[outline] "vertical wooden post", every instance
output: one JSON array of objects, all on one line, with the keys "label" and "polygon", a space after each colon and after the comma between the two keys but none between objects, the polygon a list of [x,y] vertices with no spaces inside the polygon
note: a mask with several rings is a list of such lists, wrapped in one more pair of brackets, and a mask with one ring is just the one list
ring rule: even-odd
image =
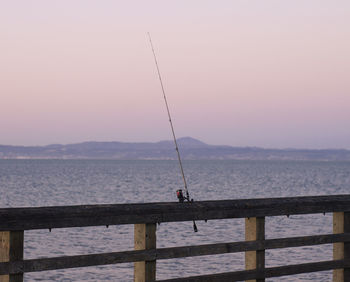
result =
[{"label": "vertical wooden post", "polygon": [[[334,212],[333,215],[333,234],[346,233],[350,233],[350,212]],[[350,243],[346,242],[347,243],[333,243],[333,259],[335,260],[346,259],[350,259]],[[350,281],[350,271],[349,267],[344,269],[337,269],[333,270],[333,282],[339,282]]]},{"label": "vertical wooden post", "polygon": [[[333,214],[333,233],[335,234],[344,233],[344,213],[342,212],[336,212],[334,213]],[[334,243],[333,246],[333,259],[335,260],[344,259],[344,243]],[[333,271],[333,282],[343,282],[344,280],[344,270],[342,269],[336,269],[334,270]]]},{"label": "vertical wooden post", "polygon": [[[150,224],[134,224],[134,250],[155,249],[156,247],[156,226],[155,222]],[[134,262],[134,282],[152,282],[156,280],[156,261],[145,261],[141,262]]]},{"label": "vertical wooden post", "polygon": [[[245,218],[245,241],[265,240],[265,217],[256,217],[258,218],[252,217],[254,218]],[[257,270],[265,268],[265,250],[259,250],[257,251],[249,251],[245,252],[245,269],[248,270],[257,269]],[[246,280],[250,282],[254,281],[261,282],[265,281],[265,279],[257,279],[255,280]]]},{"label": "vertical wooden post", "polygon": [[[24,231],[7,231],[3,232],[0,232],[0,262],[14,261],[23,260],[23,249],[24,235]],[[0,277],[0,282],[23,282],[23,273],[18,274],[2,275]]]},{"label": "vertical wooden post", "polygon": [[[350,212],[345,212],[344,215],[344,233],[350,233]],[[344,258],[345,260],[349,260],[350,258],[350,242],[345,242],[344,245]],[[350,268],[344,268],[344,281],[350,281]]]}]

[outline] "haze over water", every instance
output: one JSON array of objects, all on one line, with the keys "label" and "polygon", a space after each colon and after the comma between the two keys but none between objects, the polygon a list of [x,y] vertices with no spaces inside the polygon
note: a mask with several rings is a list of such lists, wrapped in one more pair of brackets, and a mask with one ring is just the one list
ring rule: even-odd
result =
[{"label": "haze over water", "polygon": [[[192,136],[210,144],[275,148],[350,148],[349,114],[350,96],[350,2],[345,0],[333,1],[322,0],[292,1],[267,0],[177,1],[105,1],[82,0],[68,1],[22,0],[0,1],[0,145],[31,145],[64,144],[91,141],[151,142],[169,139],[171,133],[147,33],[152,35],[177,136]],[[183,185],[175,161],[35,160],[0,160],[0,207],[36,206],[167,201],[175,201],[175,191]],[[349,193],[350,162],[242,161],[184,161],[191,194],[195,200],[336,194]],[[133,226],[102,227],[44,230],[25,232],[25,258],[121,251],[133,249]],[[222,220],[198,223],[199,233],[193,233],[191,223],[161,224],[157,230],[159,247],[243,240],[243,220]],[[158,279],[243,269],[243,253],[217,256],[160,261],[157,265]],[[26,274],[25,281],[132,281],[132,264]],[[331,214],[267,218],[266,225],[267,238],[331,233]],[[267,251],[266,266],[331,259],[331,245],[325,246]],[[331,281],[330,272],[301,275],[290,278],[280,278],[270,281]]]},{"label": "haze over water", "polygon": [[192,136],[210,144],[225,144],[235,146],[254,146],[272,148],[350,148],[350,133],[348,129],[350,97],[350,2],[345,0],[333,1],[320,0],[298,1],[259,0],[213,1],[103,1],[81,0],[73,1],[15,0],[0,2],[0,129],[0,144],[17,145],[41,145],[90,141],[156,141],[169,139],[170,133],[167,117],[147,35],[151,32],[178,136]]},{"label": "haze over water", "polygon": [[[183,186],[177,161],[126,161],[84,160],[0,160],[0,207],[39,206],[117,203],[176,201],[175,191]],[[188,180],[191,196],[196,200],[280,197],[291,196],[348,194],[350,185],[350,162],[277,161],[184,161],[184,167]],[[73,228],[31,231],[25,232],[25,258],[33,258],[133,250],[133,225],[120,226]],[[160,224],[157,231],[157,246],[161,247],[237,241],[244,240],[243,218],[235,220],[215,220],[206,222],[197,222],[199,232],[194,234],[191,222]],[[198,257],[183,259],[157,261],[157,279],[225,272],[244,269],[244,254],[238,254]],[[71,269],[25,274],[25,281],[132,281],[133,271],[131,263],[108,266]],[[266,237],[270,238],[313,235],[332,233],[332,214],[282,217],[270,217],[266,219]],[[272,266],[326,260],[332,259],[332,245],[267,251],[266,266]],[[331,281],[331,272],[323,272],[273,279],[268,281]]]}]

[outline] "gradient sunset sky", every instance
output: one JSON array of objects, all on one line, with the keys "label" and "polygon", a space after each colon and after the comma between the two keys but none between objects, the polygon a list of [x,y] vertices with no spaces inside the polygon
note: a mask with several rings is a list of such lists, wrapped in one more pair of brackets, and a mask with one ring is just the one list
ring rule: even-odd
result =
[{"label": "gradient sunset sky", "polygon": [[86,141],[157,141],[172,138],[147,32],[152,35],[177,136],[192,136],[210,144],[223,144],[235,146],[256,146],[268,148],[350,148],[350,1],[308,0],[276,1],[202,1],[177,0],[173,1],[99,1],[77,0],[72,1],[0,0],[0,145],[43,145],[55,143],[65,144]]}]

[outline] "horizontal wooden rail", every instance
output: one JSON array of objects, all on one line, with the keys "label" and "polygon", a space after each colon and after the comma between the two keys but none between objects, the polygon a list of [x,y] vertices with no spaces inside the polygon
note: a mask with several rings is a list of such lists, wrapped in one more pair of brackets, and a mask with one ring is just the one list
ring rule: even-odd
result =
[{"label": "horizontal wooden rail", "polygon": [[0,209],[0,231],[8,231],[73,227],[95,226],[125,224],[133,224],[169,222],[218,219],[260,217],[299,214],[326,213],[327,212],[345,212],[350,211],[350,195],[337,195],[335,196],[321,196],[278,198],[254,199],[229,200],[215,201],[203,201],[191,203],[156,203],[134,204],[98,205],[70,206],[43,207],[33,208],[12,208]]},{"label": "horizontal wooden rail", "polygon": [[276,267],[268,268],[259,271],[253,270],[240,271],[224,273],[207,275],[196,276],[163,280],[157,280],[157,282],[221,282],[226,282],[246,280],[264,278],[278,277],[282,276],[291,275],[314,272],[322,271],[345,268],[346,267],[350,267],[350,260],[334,260],[330,261],[325,261],[313,263],[309,263]]},{"label": "horizontal wooden rail", "polygon": [[[244,280],[265,281],[265,278],[328,270],[333,270],[333,282],[339,282],[350,281],[350,195],[329,196],[299,197],[210,201],[202,201],[191,203],[149,203],[105,205],[63,206],[30,208],[10,208],[0,209],[0,280],[14,282],[23,281],[23,273],[71,268],[134,262],[134,282],[154,282],[156,275],[156,260],[241,252],[245,252],[245,270],[232,272],[163,280],[163,282],[200,281],[231,281]],[[69,256],[23,260],[23,242],[24,230],[93,226],[114,225],[121,224],[134,224],[134,246],[135,250],[131,251]],[[156,248],[156,223],[198,220],[215,220],[229,218],[245,218],[245,241],[165,248]],[[271,239],[265,239],[265,217],[300,214],[328,213],[333,212],[333,234]],[[333,260],[275,267],[265,268],[265,250],[272,249],[310,246],[321,244],[333,244]]]},{"label": "horizontal wooden rail", "polygon": [[71,268],[134,262],[188,257],[219,254],[251,251],[258,250],[284,248],[328,244],[340,242],[350,242],[350,233],[336,234],[308,236],[274,239],[270,239],[263,241],[249,241],[226,243],[207,244],[203,245],[176,247],[152,249],[151,250],[131,251],[97,254],[70,256],[48,258],[34,259],[19,261],[0,263],[0,275],[7,274],[12,274],[26,272],[33,272]]}]

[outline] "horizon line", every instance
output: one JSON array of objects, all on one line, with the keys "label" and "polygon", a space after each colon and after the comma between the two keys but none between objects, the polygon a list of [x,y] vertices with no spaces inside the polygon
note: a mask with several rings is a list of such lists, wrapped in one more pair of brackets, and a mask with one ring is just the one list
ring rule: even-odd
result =
[{"label": "horizon line", "polygon": [[[202,143],[209,146],[225,146],[235,148],[253,148],[267,150],[310,150],[314,151],[331,150],[342,150],[349,151],[350,149],[344,148],[337,148],[333,147],[323,148],[317,148],[295,147],[268,147],[258,146],[236,145],[214,144],[209,144],[199,139],[187,136],[177,138],[177,141],[183,139],[191,139]],[[82,144],[87,143],[121,143],[138,144],[147,143],[154,144],[162,142],[168,142],[173,143],[174,141],[170,139],[166,140],[153,141],[116,141],[118,140],[110,141],[95,141],[93,140],[77,142],[65,143],[52,143],[44,145],[20,145],[4,144],[0,144],[0,146],[19,147],[37,147],[60,146],[65,146]]]}]

